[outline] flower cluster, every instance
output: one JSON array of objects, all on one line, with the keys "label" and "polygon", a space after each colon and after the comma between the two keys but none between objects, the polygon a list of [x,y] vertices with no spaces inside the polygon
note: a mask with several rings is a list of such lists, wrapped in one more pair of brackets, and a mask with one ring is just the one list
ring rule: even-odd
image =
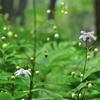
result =
[{"label": "flower cluster", "polygon": [[91,42],[92,39],[95,40],[98,38],[95,36],[94,37],[94,32],[93,31],[91,32],[81,31],[82,35],[78,38],[81,39],[83,39],[83,41],[87,41]]},{"label": "flower cluster", "polygon": [[32,75],[31,74],[29,70],[24,70],[22,67],[21,69],[16,71],[15,74],[17,76],[22,76],[27,77],[28,75]]}]

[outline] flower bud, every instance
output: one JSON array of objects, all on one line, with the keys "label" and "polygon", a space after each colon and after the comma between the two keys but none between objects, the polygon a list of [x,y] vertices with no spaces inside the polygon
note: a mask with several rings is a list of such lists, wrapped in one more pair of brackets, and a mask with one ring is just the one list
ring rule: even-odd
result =
[{"label": "flower bud", "polygon": [[61,10],[61,13],[64,13],[64,10]]},{"label": "flower bud", "polygon": [[20,69],[20,67],[18,66],[16,66],[16,69]]},{"label": "flower bud", "polygon": [[7,30],[7,28],[8,27],[4,26],[3,30]]},{"label": "flower bud", "polygon": [[62,2],[61,4],[63,7],[64,3],[64,2]]},{"label": "flower bud", "polygon": [[48,36],[47,41],[50,41],[50,38]]},{"label": "flower bud", "polygon": [[75,75],[75,71],[72,71],[71,74],[72,77],[76,76]]},{"label": "flower bud", "polygon": [[72,93],[72,98],[75,98],[76,94],[74,93]]},{"label": "flower bud", "polygon": [[59,38],[59,34],[57,33],[54,35],[55,39],[58,39]]},{"label": "flower bud", "polygon": [[48,56],[48,53],[46,51],[44,55],[47,59]]},{"label": "flower bud", "polygon": [[80,48],[82,45],[81,41],[78,45]]},{"label": "flower bud", "polygon": [[31,71],[30,67],[28,70],[29,71]]},{"label": "flower bud", "polygon": [[94,53],[97,53],[99,51],[98,48],[95,48],[94,51]]},{"label": "flower bud", "polygon": [[39,73],[38,69],[35,73],[38,75]]},{"label": "flower bud", "polygon": [[92,86],[92,84],[90,83],[88,83],[88,88],[91,88]]},{"label": "flower bud", "polygon": [[14,38],[18,38],[18,35],[16,34],[15,33]]},{"label": "flower bud", "polygon": [[53,29],[56,30],[57,28],[56,24],[55,26],[54,24]]},{"label": "flower bud", "polygon": [[10,30],[7,34],[7,35],[9,38],[13,37],[13,32],[11,31]]},{"label": "flower bud", "polygon": [[87,57],[87,60],[90,60],[91,56],[89,54]]},{"label": "flower bud", "polygon": [[79,98],[83,97],[82,96],[81,92],[79,95]]},{"label": "flower bud", "polygon": [[4,43],[2,46],[3,49],[6,49],[8,45],[7,43]]},{"label": "flower bud", "polygon": [[33,59],[35,58],[31,57],[31,61],[35,60]]},{"label": "flower bud", "polygon": [[14,80],[15,78],[15,76],[11,76],[11,79]]},{"label": "flower bud", "polygon": [[21,100],[25,100],[23,97]]},{"label": "flower bud", "polygon": [[7,39],[6,38],[5,36],[2,36],[2,39],[3,41]]},{"label": "flower bud", "polygon": [[82,79],[84,75],[82,74],[80,74],[80,76]]},{"label": "flower bud", "polygon": [[66,11],[63,13],[66,15],[69,13]]},{"label": "flower bud", "polygon": [[49,10],[47,10],[47,14],[50,14],[52,12]]}]

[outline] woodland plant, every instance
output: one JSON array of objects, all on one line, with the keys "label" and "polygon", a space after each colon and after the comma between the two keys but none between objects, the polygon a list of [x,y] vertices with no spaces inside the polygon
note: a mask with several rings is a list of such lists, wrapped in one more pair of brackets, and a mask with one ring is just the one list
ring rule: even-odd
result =
[{"label": "woodland plant", "polygon": [[[76,88],[72,94],[72,98],[76,100],[87,100],[91,98],[91,99],[95,98],[99,98],[98,95],[99,97],[99,93],[97,94],[93,94],[89,94],[88,91],[91,91],[91,92],[92,93],[92,91],[93,91],[95,90],[99,91],[96,89],[95,84],[96,86],[95,82],[95,79],[98,79],[95,77],[96,75],[99,71],[95,72],[92,71],[97,67],[92,66],[94,67],[91,66],[91,68],[86,68],[88,67],[87,63],[88,63],[89,60],[90,62],[91,57],[90,53],[93,48],[94,47],[90,46],[89,42],[93,42],[91,41],[94,40],[96,41],[96,38],[98,37],[94,36],[94,32],[90,32],[82,31],[81,32],[82,35],[78,38],[81,39],[85,42],[85,47],[84,45],[85,51],[85,60],[83,68],[83,72],[82,70],[80,74],[81,79],[80,83],[77,87],[76,85]],[[75,71],[72,71],[71,73],[72,77],[75,77],[76,74]],[[94,53],[97,53],[98,51],[98,49],[96,48],[94,48]],[[82,43],[80,41],[79,46],[80,47],[82,47]]]}]

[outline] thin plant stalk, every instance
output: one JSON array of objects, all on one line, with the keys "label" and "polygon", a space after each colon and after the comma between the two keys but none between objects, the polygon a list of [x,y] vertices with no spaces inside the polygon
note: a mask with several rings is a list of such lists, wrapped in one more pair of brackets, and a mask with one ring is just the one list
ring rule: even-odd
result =
[{"label": "thin plant stalk", "polygon": [[85,73],[87,62],[87,58],[88,46],[88,41],[86,39],[86,50],[85,54],[86,52],[85,59],[85,63],[84,65],[83,76]]},{"label": "thin plant stalk", "polygon": [[[87,58],[88,46],[88,41],[86,39],[86,44],[85,57],[85,62],[83,71],[83,75],[85,74],[87,63]],[[78,93],[78,96],[81,92],[82,92],[83,88],[81,89],[80,90]],[[77,100],[81,99],[79,97],[79,95],[78,97],[77,95]],[[83,76],[82,81],[83,81],[84,77]],[[84,94],[85,96],[85,93]],[[83,98],[84,98],[84,97],[83,96]]]},{"label": "thin plant stalk", "polygon": [[34,52],[33,56],[34,60],[32,63],[32,68],[31,73],[32,71],[30,79],[30,90],[28,98],[30,100],[33,98],[33,94],[32,90],[34,86],[33,77],[34,79],[34,73],[35,65],[36,51],[36,40],[37,42],[36,37],[36,25],[37,27],[36,22],[36,2],[37,1],[33,0],[33,4],[34,16],[34,34],[33,32],[34,38],[34,47],[33,52]]},{"label": "thin plant stalk", "polygon": [[14,96],[14,84],[12,84],[12,96]]},{"label": "thin plant stalk", "polygon": [[[47,17],[44,21],[43,19],[43,23],[42,21],[41,24],[33,31],[37,31],[35,32],[39,31],[40,27],[47,21]],[[25,39],[24,44],[27,40],[31,39],[32,36],[30,35],[26,38],[28,39]]]}]

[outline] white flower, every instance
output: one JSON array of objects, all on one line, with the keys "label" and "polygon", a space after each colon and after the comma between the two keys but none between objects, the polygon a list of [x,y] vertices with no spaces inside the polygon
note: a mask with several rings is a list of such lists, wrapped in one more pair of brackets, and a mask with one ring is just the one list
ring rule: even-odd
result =
[{"label": "white flower", "polygon": [[25,70],[21,68],[21,69],[16,71],[15,74],[17,76],[22,76],[27,77],[28,75],[32,75],[31,74],[29,70]]},{"label": "white flower", "polygon": [[94,32],[92,31],[93,32],[89,32],[81,31],[82,35],[78,38],[81,39],[83,39],[83,41],[87,41],[86,40],[90,42],[91,42],[91,39],[96,40],[97,38],[98,37],[94,36]]}]

